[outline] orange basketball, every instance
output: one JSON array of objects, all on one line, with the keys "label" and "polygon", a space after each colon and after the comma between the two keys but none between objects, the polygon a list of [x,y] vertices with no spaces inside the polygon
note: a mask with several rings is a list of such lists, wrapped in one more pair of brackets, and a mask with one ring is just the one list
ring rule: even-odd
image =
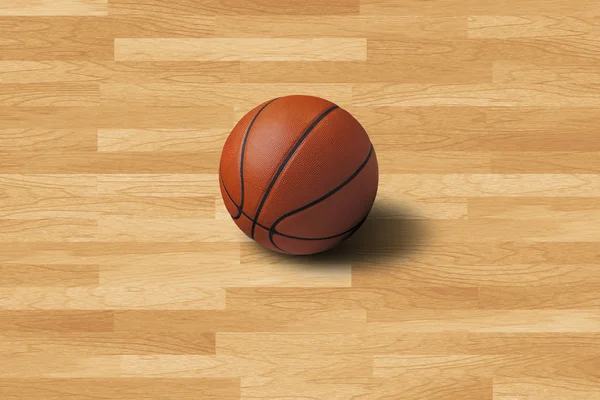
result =
[{"label": "orange basketball", "polygon": [[328,101],[317,97],[295,95],[275,99],[259,105],[244,116],[232,130],[223,148],[220,163],[220,188],[226,208],[239,228],[247,235],[265,247],[279,252],[293,254],[313,254],[332,248],[353,234],[367,217],[376,196],[378,181],[378,165],[374,149],[365,130],[351,114]]}]

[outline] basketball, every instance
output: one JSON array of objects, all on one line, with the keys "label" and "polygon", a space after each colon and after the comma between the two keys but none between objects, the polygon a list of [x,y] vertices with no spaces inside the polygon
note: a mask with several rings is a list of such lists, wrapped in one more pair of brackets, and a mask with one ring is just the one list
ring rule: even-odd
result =
[{"label": "basketball", "polygon": [[248,236],[267,248],[278,252],[292,254],[312,254],[328,250],[351,236],[365,220],[375,199],[378,185],[378,166],[375,151],[365,130],[351,114],[328,100],[310,96],[294,95],[274,99],[260,105],[248,112],[234,127],[225,143],[221,156],[219,174],[220,187],[225,206],[238,227]]}]

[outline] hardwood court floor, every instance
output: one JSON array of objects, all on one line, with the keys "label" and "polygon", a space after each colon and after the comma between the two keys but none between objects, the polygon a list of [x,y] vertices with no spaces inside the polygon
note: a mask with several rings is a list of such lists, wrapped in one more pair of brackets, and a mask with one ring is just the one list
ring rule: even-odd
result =
[{"label": "hardwood court floor", "polygon": [[[590,0],[0,0],[0,400],[292,399],[341,400],[600,400],[600,2]],[[322,96],[351,111],[367,129],[376,148],[381,173],[378,197],[370,218],[352,240],[329,254],[293,259],[265,251],[247,239],[231,221],[218,194],[217,171],[221,148],[232,125],[250,108],[271,97],[298,93]]]}]

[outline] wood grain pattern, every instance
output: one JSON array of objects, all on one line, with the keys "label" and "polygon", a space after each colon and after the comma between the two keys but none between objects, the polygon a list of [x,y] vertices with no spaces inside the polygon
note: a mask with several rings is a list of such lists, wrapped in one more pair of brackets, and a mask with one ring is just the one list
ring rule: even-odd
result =
[{"label": "wood grain pattern", "polygon": [[[386,400],[600,400],[600,124],[600,6],[597,0],[326,0],[2,0],[0,6],[0,399],[15,400],[235,400]],[[332,252],[304,257],[289,257],[263,249],[240,232],[231,221],[218,186],[218,167],[222,146],[235,122],[259,103],[286,94],[309,94],[328,98],[351,112],[370,134],[380,165],[379,194],[369,217],[353,237]]]}]

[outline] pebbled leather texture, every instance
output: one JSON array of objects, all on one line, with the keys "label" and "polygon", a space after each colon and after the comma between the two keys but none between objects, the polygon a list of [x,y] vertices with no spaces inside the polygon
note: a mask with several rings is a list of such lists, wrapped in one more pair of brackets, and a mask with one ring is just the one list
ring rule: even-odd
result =
[{"label": "pebbled leather texture", "polygon": [[220,169],[220,186],[226,207],[240,229],[265,247],[276,251],[293,254],[311,254],[323,251],[335,246],[354,233],[368,214],[375,199],[378,182],[378,166],[375,152],[365,130],[351,114],[325,99],[309,96],[295,95],[279,98],[259,105],[242,118],[232,131],[223,148]]}]

